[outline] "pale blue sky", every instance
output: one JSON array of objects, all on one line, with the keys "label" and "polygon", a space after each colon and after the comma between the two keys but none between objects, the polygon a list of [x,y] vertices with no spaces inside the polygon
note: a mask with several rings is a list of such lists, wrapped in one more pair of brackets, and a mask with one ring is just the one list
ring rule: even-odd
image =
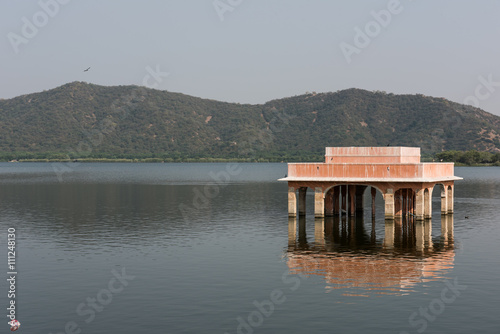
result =
[{"label": "pale blue sky", "polygon": [[[422,94],[446,98],[460,103],[467,101],[500,116],[500,1],[428,0],[374,0],[370,1],[294,0],[63,0],[20,1],[0,0],[0,99],[50,89],[72,81],[83,81],[103,85],[141,85],[148,66],[170,73],[157,88],[217,100],[245,103],[262,103],[273,99],[302,94],[308,91],[324,92],[341,90],[353,87],[397,93]],[[37,33],[27,29],[26,19],[30,24],[38,23]],[[351,45],[349,58],[344,55],[341,46]],[[357,26],[365,35],[368,27],[369,43],[361,37]],[[378,13],[380,24],[375,18],[373,12]],[[50,4],[45,11],[41,3]],[[219,4],[219,14],[213,4]],[[90,66],[88,73],[82,71]]]}]

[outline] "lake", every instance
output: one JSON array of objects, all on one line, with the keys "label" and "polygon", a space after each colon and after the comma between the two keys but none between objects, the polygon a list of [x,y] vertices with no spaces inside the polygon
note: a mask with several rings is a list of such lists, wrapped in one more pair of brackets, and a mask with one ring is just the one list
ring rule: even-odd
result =
[{"label": "lake", "polygon": [[[100,164],[0,163],[0,230],[2,245],[6,245],[8,229],[14,227],[16,240],[16,317],[21,323],[21,330],[27,333],[198,333],[497,333],[500,328],[500,245],[500,167],[455,168],[455,175],[465,178],[455,183],[455,213],[450,217],[440,217],[439,189],[434,190],[432,220],[423,223],[408,221],[385,224],[380,193],[377,199],[377,214],[374,220],[367,208],[363,217],[315,220],[313,216],[313,193],[307,193],[307,217],[289,220],[287,210],[287,183],[275,181],[288,171],[285,163],[261,164],[130,164],[106,163]],[[9,305],[7,280],[3,279],[0,287],[4,307]],[[4,256],[4,278],[9,270]]]}]

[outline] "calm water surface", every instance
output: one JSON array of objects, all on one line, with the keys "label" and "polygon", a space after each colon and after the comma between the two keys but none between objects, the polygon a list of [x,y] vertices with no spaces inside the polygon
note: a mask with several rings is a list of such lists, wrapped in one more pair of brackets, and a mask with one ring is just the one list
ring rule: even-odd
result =
[{"label": "calm water surface", "polygon": [[[465,179],[456,183],[454,217],[442,219],[439,213],[439,188],[434,189],[433,218],[431,222],[384,224],[382,200],[378,194],[376,219],[372,220],[369,210],[356,219],[313,220],[313,194],[307,198],[308,214],[305,219],[289,220],[287,216],[287,184],[275,181],[286,173],[286,164],[76,164],[54,169],[51,164],[19,163],[1,163],[0,168],[0,230],[2,245],[6,245],[8,227],[16,227],[17,247],[17,316],[25,333],[135,333],[147,331],[157,333],[494,333],[500,332],[500,221],[500,168],[456,168],[455,174]],[[3,305],[7,305],[7,285],[4,279],[0,285]],[[8,272],[4,255],[4,276]]]}]

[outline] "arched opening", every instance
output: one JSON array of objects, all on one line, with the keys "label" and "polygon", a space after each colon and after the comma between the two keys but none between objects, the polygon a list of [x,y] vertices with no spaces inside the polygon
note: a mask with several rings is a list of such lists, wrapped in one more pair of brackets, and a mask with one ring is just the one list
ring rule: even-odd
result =
[{"label": "arched opening", "polygon": [[398,217],[410,217],[415,215],[416,192],[411,188],[401,188],[396,191],[394,196],[395,216]]},{"label": "arched opening", "polygon": [[[371,208],[372,216],[375,216],[376,209],[375,200],[377,196],[377,189],[380,193],[380,197],[382,197],[382,191],[375,187],[364,184],[338,184],[340,185],[335,185],[327,189],[325,193],[325,216],[329,217],[334,216],[348,216],[363,215],[366,208],[365,203],[371,203]],[[365,190],[368,188],[372,189],[366,194]]]},{"label": "arched opening", "polygon": [[348,197],[348,185],[337,185],[326,190],[325,196],[325,216],[329,217],[333,216],[344,215],[347,213]]},{"label": "arched opening", "polygon": [[447,187],[440,183],[438,183],[434,185],[432,192],[432,212],[439,214],[437,213],[446,214],[447,212]]},{"label": "arched opening", "polygon": [[[310,213],[314,213],[314,189],[307,187],[302,187],[289,187],[288,196],[288,203],[289,217],[304,216]],[[312,191],[307,191],[310,190],[312,189]]]}]

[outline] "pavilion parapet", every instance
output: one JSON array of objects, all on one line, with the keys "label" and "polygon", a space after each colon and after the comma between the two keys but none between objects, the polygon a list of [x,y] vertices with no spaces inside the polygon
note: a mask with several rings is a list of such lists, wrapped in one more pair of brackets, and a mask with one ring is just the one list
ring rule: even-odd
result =
[{"label": "pavilion parapet", "polygon": [[423,183],[426,179],[445,178],[454,177],[454,163],[334,163],[288,163],[288,176],[287,180],[291,181],[296,178],[308,180],[315,179],[342,179],[346,178],[353,179],[385,179],[389,181],[396,179],[409,180],[415,181],[420,178]]}]

